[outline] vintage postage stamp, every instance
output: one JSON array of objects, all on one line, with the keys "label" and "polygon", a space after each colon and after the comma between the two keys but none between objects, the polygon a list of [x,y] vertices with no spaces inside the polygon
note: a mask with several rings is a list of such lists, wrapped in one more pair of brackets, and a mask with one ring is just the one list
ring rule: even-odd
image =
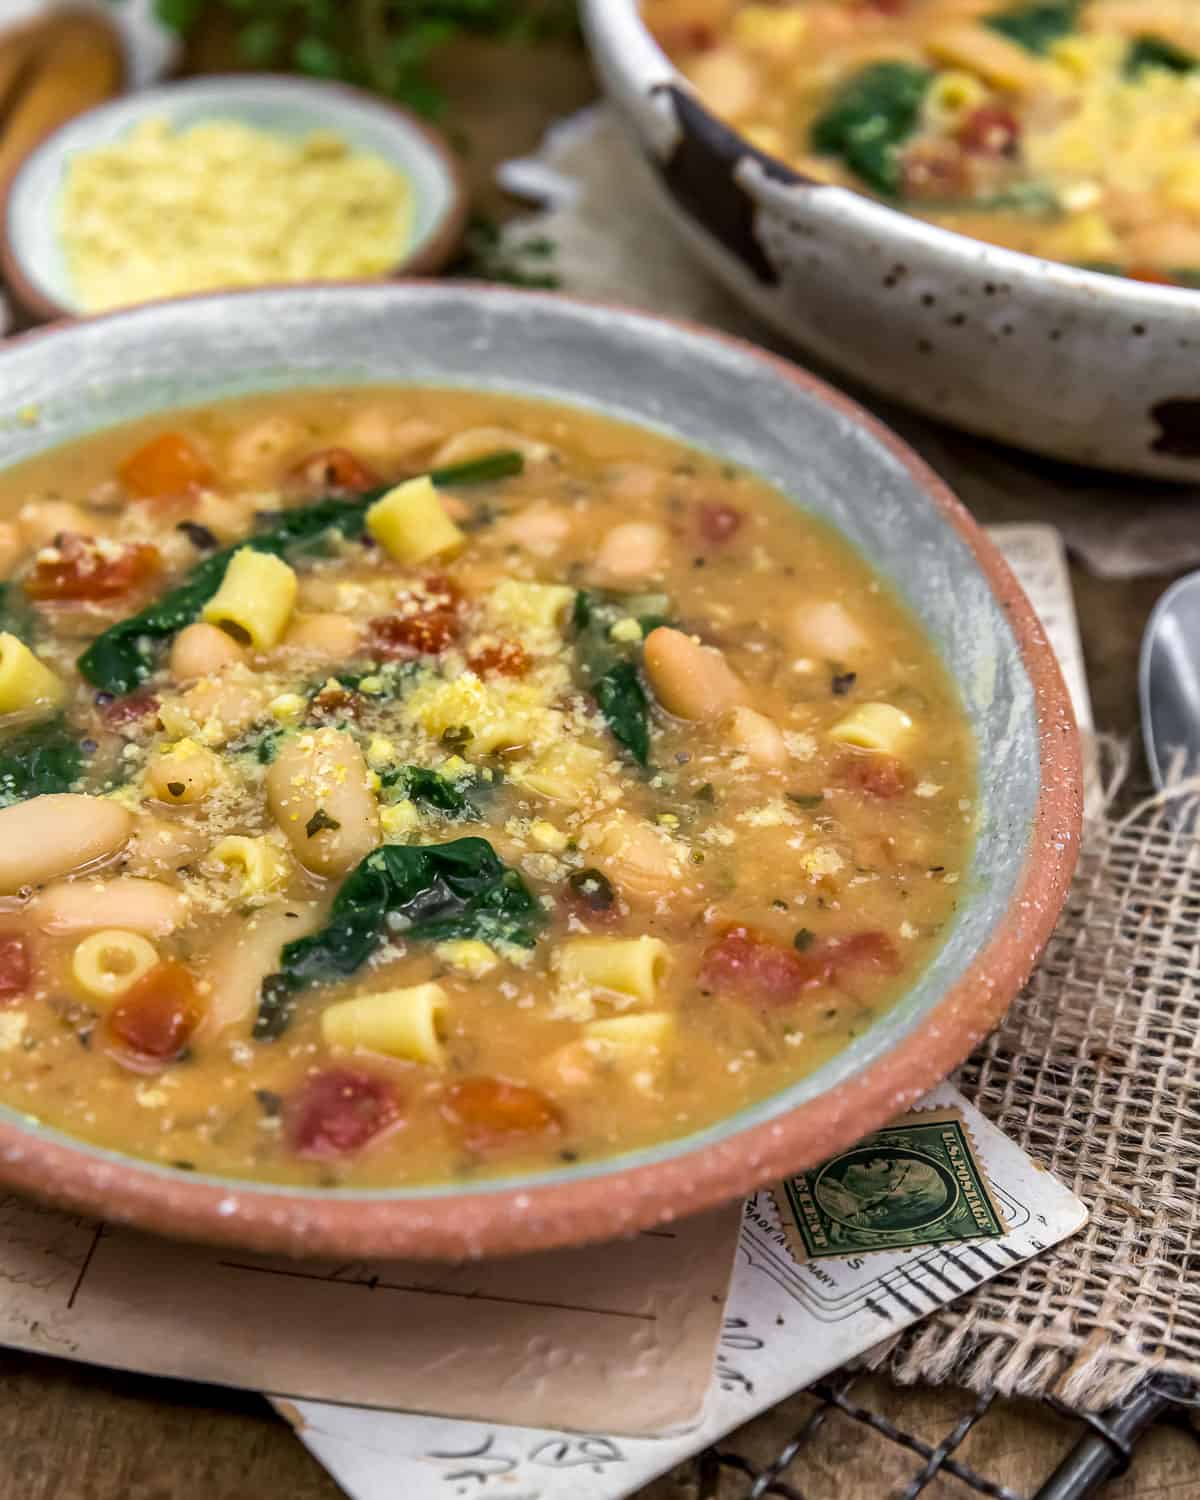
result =
[{"label": "vintage postage stamp", "polygon": [[917,1111],[888,1126],[815,1169],[787,1180],[774,1190],[789,1245],[798,1260],[849,1256],[878,1251],[906,1250],[1002,1237],[1007,1227],[959,1110]]}]

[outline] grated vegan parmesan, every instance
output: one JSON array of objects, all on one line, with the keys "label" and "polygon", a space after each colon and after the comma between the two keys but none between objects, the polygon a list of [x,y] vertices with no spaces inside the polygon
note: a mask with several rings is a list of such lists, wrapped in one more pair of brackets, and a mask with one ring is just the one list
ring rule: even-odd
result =
[{"label": "grated vegan parmesan", "polygon": [[122,139],[72,158],[61,202],[60,230],[70,278],[81,308],[89,312],[210,289],[323,279],[374,277],[389,273],[402,259],[412,231],[412,194],[408,177],[381,157],[354,150],[348,141],[326,130],[293,140],[230,120],[210,120],[178,132],[160,117],[142,122]]}]

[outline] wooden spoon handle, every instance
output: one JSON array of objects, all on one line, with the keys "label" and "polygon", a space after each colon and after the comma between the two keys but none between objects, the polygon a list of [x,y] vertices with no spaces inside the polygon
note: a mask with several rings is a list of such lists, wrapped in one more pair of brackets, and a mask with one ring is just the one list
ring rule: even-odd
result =
[{"label": "wooden spoon handle", "polygon": [[56,14],[33,28],[29,41],[22,29],[13,51],[20,55],[10,62],[8,38],[0,48],[0,98],[7,78],[9,98],[5,100],[5,115],[0,131],[0,183],[6,181],[28,154],[52,129],[119,92],[124,74],[122,48],[113,27],[99,15],[77,10]]}]

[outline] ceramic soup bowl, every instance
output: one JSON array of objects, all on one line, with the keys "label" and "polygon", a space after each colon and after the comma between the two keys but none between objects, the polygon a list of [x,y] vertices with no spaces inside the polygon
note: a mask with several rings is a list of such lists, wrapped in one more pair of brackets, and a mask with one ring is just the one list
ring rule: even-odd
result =
[{"label": "ceramic soup bowl", "polygon": [[1067,461],[1177,480],[1200,480],[1200,294],[1190,289],[1149,285],[1014,252],[935,226],[842,187],[816,183],[756,149],[707,110],[652,37],[640,18],[638,0],[584,0],[583,13],[592,53],[607,92],[642,150],[684,239],[723,282],[773,328],[865,385],[955,426]]},{"label": "ceramic soup bowl", "polygon": [[835,525],[911,607],[958,682],[981,767],[977,842],[945,944],[906,994],[819,1071],[703,1131],[615,1158],[478,1183],[389,1190],[299,1189],[186,1173],[91,1147],[0,1107],[0,1181],[74,1208],[164,1232],[300,1255],[451,1257],[504,1253],[603,1239],[680,1218],[817,1163],[909,1107],[986,1036],[1014,997],[1052,931],[1074,865],[1080,816],[1079,742],[1063,681],[1036,618],[999,554],[937,477],[876,420],[802,370],[740,342],[642,314],[509,289],[410,283],[267,290],[166,302],[30,334],[0,348],[0,377],[9,419],[0,425],[0,463],[7,465],[75,437],[157,411],[270,390],[409,382],[510,391],[585,407],[658,429],[757,471],[799,506]]}]

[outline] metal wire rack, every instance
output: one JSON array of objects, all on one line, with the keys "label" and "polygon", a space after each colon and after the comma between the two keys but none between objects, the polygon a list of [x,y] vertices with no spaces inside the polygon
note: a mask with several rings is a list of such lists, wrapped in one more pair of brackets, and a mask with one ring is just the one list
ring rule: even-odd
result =
[{"label": "metal wire rack", "polygon": [[977,1495],[993,1500],[1088,1500],[1101,1494],[1106,1483],[1135,1466],[1137,1444],[1156,1424],[1171,1423],[1187,1433],[1195,1445],[1196,1495],[1200,1496],[1200,1431],[1189,1423],[1200,1403],[1200,1389],[1168,1380],[1147,1382],[1120,1406],[1098,1415],[1078,1412],[1053,1399],[1040,1403],[1043,1412],[1058,1419],[1065,1451],[1036,1489],[1019,1491],[987,1473],[989,1444],[977,1441],[997,1400],[989,1394],[973,1400],[936,1442],[907,1430],[871,1406],[871,1390],[863,1391],[865,1376],[846,1370],[814,1385],[805,1394],[807,1407],[790,1438],[767,1460],[748,1457],[722,1444],[692,1460],[695,1500],[839,1500],[845,1492],[837,1479],[838,1457],[821,1451],[836,1423],[842,1430],[841,1443],[857,1438],[875,1444],[880,1479],[877,1500],[966,1500]]}]

